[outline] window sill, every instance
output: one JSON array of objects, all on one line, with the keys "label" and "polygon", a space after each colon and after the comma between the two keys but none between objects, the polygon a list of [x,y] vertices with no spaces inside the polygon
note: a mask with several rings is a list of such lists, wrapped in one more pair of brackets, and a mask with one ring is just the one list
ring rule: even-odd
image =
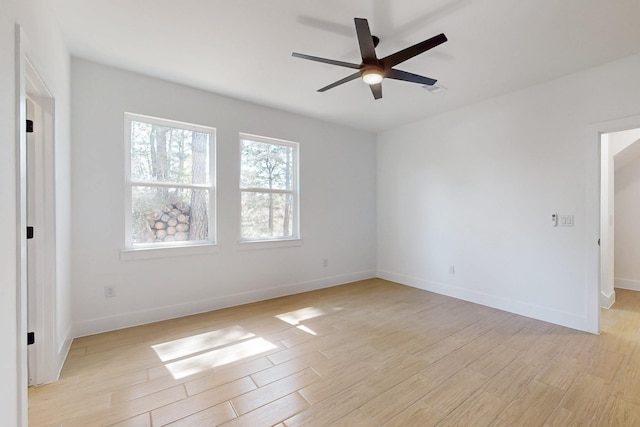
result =
[{"label": "window sill", "polygon": [[205,244],[187,245],[167,247],[152,247],[134,248],[120,249],[120,261],[163,258],[181,256],[186,256],[206,254],[214,254],[219,252],[219,246],[216,244]]},{"label": "window sill", "polygon": [[238,250],[256,250],[278,248],[291,247],[295,247],[302,246],[303,242],[303,238],[297,238],[293,239],[264,240],[242,240],[238,242]]}]

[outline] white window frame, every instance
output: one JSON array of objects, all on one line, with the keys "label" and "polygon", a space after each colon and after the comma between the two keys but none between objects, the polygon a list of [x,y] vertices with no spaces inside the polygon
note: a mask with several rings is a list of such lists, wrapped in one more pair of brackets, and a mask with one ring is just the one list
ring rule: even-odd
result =
[{"label": "white window frame", "polygon": [[[210,252],[217,245],[216,212],[216,129],[211,127],[133,113],[125,112],[124,117],[125,165],[125,220],[124,247],[120,255],[121,260],[140,259],[181,255],[187,255]],[[209,134],[208,149],[209,159],[209,184],[186,184],[139,181],[132,180],[131,171],[131,121],[136,121],[163,126],[171,127]],[[132,244],[132,189],[136,186],[168,188],[203,189],[209,190],[208,217],[208,239],[201,241],[183,241],[156,243],[138,244]]]},{"label": "white window frame", "polygon": [[[285,140],[245,133],[240,133],[238,143],[239,156],[238,179],[240,194],[239,228],[238,232],[240,236],[238,241],[241,245],[241,249],[251,249],[290,246],[297,246],[301,244],[302,240],[300,233],[300,204],[299,167],[300,143]],[[293,173],[292,182],[292,190],[281,190],[260,188],[242,187],[241,183],[242,145],[242,140],[249,140],[262,143],[285,146],[293,148],[292,163],[292,169]],[[292,237],[242,238],[242,192],[254,192],[278,194],[292,194],[292,211],[291,215],[292,225]]]}]

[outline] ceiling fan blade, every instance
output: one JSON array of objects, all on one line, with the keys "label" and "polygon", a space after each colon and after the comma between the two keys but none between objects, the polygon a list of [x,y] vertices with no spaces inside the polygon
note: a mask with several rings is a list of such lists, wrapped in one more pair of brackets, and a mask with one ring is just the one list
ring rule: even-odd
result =
[{"label": "ceiling fan blade", "polygon": [[318,92],[323,92],[350,81],[359,78],[362,74],[359,72],[353,74],[335,82],[318,90]]},{"label": "ceiling fan blade", "polygon": [[431,38],[399,51],[379,60],[385,71],[390,69],[390,68],[441,44],[447,41],[445,34],[440,34]]},{"label": "ceiling fan blade", "polygon": [[354,18],[359,45],[362,58],[364,64],[377,64],[378,60],[376,55],[374,41],[367,20],[362,18]]},{"label": "ceiling fan blade", "polygon": [[377,84],[370,85],[371,90],[373,95],[376,100],[382,98],[382,85],[381,83],[377,83]]},{"label": "ceiling fan blade", "polygon": [[386,74],[385,77],[393,79],[422,84],[431,86],[437,82],[437,80],[427,77],[415,74],[400,70],[392,69],[389,69]]},{"label": "ceiling fan blade", "polygon": [[340,66],[350,68],[357,69],[361,69],[361,65],[340,61],[329,59],[293,52],[292,55],[294,57],[300,58],[328,64]]}]

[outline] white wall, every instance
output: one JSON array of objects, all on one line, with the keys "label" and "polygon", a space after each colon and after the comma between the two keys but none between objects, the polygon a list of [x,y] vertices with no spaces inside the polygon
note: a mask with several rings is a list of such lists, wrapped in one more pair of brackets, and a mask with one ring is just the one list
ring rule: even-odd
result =
[{"label": "white wall", "polygon": [[[57,299],[57,345],[62,349],[71,324],[70,306],[67,302],[70,298],[69,255],[66,245],[69,219],[69,128],[69,58],[52,18],[51,4],[43,0],[0,0],[0,141],[2,153],[0,157],[0,187],[3,200],[8,203],[0,212],[0,262],[0,342],[4,343],[0,356],[0,410],[3,425],[19,425],[26,413],[19,410],[19,402],[26,397],[26,390],[18,391],[18,359],[24,356],[18,345],[25,340],[17,336],[17,288],[16,197],[16,122],[17,118],[16,97],[15,25],[19,23],[30,44],[26,53],[55,97],[56,119],[55,127],[56,161],[61,167],[56,174],[56,193],[60,200],[56,204],[56,217],[60,242],[56,261],[57,283],[51,285],[56,287]],[[26,412],[26,403],[22,409]]]},{"label": "white wall", "polygon": [[[74,317],[77,327],[75,334],[80,335],[318,288],[374,276],[376,236],[375,189],[376,147],[373,135],[322,122],[81,60],[72,60],[72,101],[73,249]],[[217,132],[218,234],[220,246],[219,253],[146,260],[121,261],[118,254],[124,243],[124,112],[131,112],[215,127]],[[300,142],[301,223],[302,246],[276,249],[240,250],[237,242],[239,238],[239,132],[243,132]],[[116,286],[116,298],[104,298],[105,285]],[[322,258],[329,258],[329,267],[323,267]]]},{"label": "white wall", "polygon": [[611,147],[611,156],[618,159],[616,166],[617,167],[625,163],[626,155],[622,154],[623,150],[627,153],[637,150],[638,148],[627,150],[632,145],[640,139],[640,129],[635,128],[623,131],[609,133],[607,134]]},{"label": "white wall", "polygon": [[[640,155],[636,154],[631,158],[627,159],[621,167],[617,166],[616,159],[615,184],[615,283],[616,287],[636,290],[640,290]],[[629,150],[640,145],[636,142]]]},{"label": "white wall", "polygon": [[[378,276],[579,329],[590,329],[588,271],[593,271],[592,260],[586,248],[595,248],[597,238],[586,225],[587,219],[598,216],[597,206],[590,201],[592,177],[599,177],[598,165],[591,158],[596,156],[597,140],[586,136],[590,125],[640,113],[640,79],[640,56],[636,55],[592,69],[385,132],[378,136]],[[574,215],[575,227],[551,227],[551,213]],[[448,274],[450,264],[455,264],[455,275]]]}]

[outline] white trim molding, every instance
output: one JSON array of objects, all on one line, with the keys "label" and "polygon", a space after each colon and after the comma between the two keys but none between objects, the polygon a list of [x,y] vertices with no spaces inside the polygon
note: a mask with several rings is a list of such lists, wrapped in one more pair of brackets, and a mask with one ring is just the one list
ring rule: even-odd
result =
[{"label": "white trim molding", "polygon": [[614,287],[616,288],[636,291],[640,291],[640,280],[625,279],[619,278],[615,278],[614,281]]},{"label": "white trim molding", "polygon": [[20,26],[16,23],[15,32],[16,97],[16,127],[15,131],[16,139],[15,143],[16,151],[16,204],[17,208],[16,217],[16,251],[17,255],[16,264],[17,275],[16,286],[16,348],[16,374],[15,383],[17,387],[16,392],[16,402],[17,406],[15,414],[7,414],[5,422],[10,424],[15,422],[17,427],[28,426],[28,398],[27,394],[28,378],[28,361],[26,336],[27,332],[27,262],[26,237],[24,232],[26,225],[26,132],[24,124],[26,120],[26,81],[25,70],[27,61],[28,43],[24,33]]},{"label": "white trim molding", "polygon": [[608,309],[612,307],[616,300],[615,291],[613,291],[608,294],[604,292],[601,292],[600,300],[601,308]]},{"label": "white trim molding", "polygon": [[207,254],[218,254],[220,249],[218,244],[185,244],[178,246],[167,246],[136,248],[126,248],[120,250],[120,261],[126,261],[148,259],[164,258],[180,256],[189,256]]}]

